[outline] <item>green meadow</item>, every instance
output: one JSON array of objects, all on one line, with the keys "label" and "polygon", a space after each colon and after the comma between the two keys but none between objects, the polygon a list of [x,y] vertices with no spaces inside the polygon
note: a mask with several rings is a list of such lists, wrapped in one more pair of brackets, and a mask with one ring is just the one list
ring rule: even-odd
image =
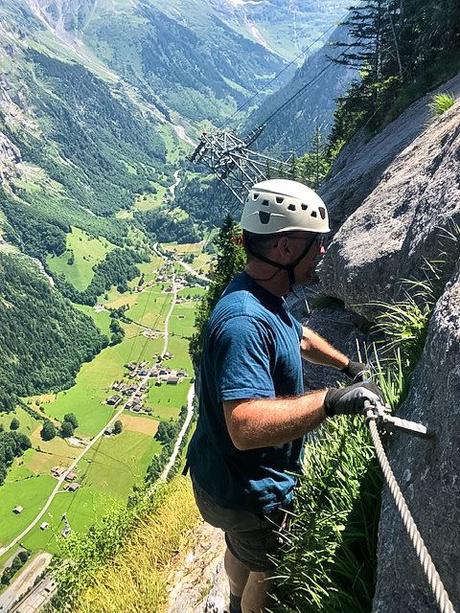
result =
[{"label": "green meadow", "polygon": [[[84,231],[76,227],[72,227],[72,231],[67,235],[66,244],[67,250],[60,256],[47,256],[47,263],[53,273],[57,275],[62,274],[76,289],[81,291],[86,289],[90,283],[94,275],[93,267],[104,259],[107,254],[116,247],[105,239],[92,237]],[[72,261],[70,257],[73,257],[73,263],[68,263]]]},{"label": "green meadow", "polygon": [[76,308],[90,317],[94,320],[95,325],[99,328],[102,333],[109,337],[111,333],[109,328],[110,324],[110,313],[106,310],[98,312],[91,306],[85,305],[75,304]]}]

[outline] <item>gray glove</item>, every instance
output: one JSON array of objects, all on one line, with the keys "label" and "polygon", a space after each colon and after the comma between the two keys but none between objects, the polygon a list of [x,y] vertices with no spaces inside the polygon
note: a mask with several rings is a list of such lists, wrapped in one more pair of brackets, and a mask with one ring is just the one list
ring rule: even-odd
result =
[{"label": "gray glove", "polygon": [[339,389],[335,388],[331,388],[327,392],[324,403],[325,411],[328,417],[331,417],[338,414],[356,414],[364,412],[364,404],[367,399],[372,403],[379,402],[383,403],[382,394],[377,386],[373,383],[357,383],[347,387]]},{"label": "gray glove", "polygon": [[349,359],[349,363],[340,371],[345,374],[354,382],[363,382],[369,379],[369,366],[363,363],[353,361]]}]

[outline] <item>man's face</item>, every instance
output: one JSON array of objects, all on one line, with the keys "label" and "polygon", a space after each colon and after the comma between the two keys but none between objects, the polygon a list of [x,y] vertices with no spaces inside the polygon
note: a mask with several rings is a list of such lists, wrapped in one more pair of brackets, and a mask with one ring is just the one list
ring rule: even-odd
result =
[{"label": "man's face", "polygon": [[314,236],[310,233],[300,233],[290,237],[293,252],[296,255],[291,259],[294,261],[307,249],[306,253],[295,267],[295,281],[299,284],[311,282],[314,280],[314,272],[317,264],[320,257],[324,255],[326,251],[322,244],[322,235],[318,235]]}]

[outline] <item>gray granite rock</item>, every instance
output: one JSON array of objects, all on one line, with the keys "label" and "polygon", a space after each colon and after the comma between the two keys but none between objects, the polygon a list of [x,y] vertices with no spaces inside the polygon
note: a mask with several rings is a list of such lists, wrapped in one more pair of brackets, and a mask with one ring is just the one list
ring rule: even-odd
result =
[{"label": "gray granite rock", "polygon": [[[452,241],[442,240],[443,228],[451,228],[453,224],[460,222],[460,101],[440,118],[431,122],[425,129],[388,167],[377,186],[363,203],[344,223],[336,234],[319,268],[319,275],[323,290],[329,295],[342,299],[347,307],[371,319],[376,309],[369,304],[376,301],[390,301],[400,298],[403,293],[402,279],[420,278],[424,259],[432,260],[438,257],[441,250],[453,245]],[[394,125],[392,129],[396,140],[398,135]]]},{"label": "gray granite rock", "polygon": [[[398,414],[402,417],[424,423],[434,430],[435,436],[431,442],[401,433],[394,434],[388,448],[388,453],[394,473],[405,495],[409,507],[456,610],[460,611],[460,477],[460,270],[438,303],[431,321],[424,352],[413,379],[410,394]],[[438,610],[418,561],[389,492],[385,489],[383,496],[379,535],[377,582],[373,613],[431,613]]]},{"label": "gray granite rock", "polygon": [[[330,179],[323,186],[320,191],[331,213],[332,226],[335,231],[363,202],[378,184],[392,162],[419,136],[425,133],[431,117],[430,105],[433,93],[429,93],[413,104],[403,113],[375,136],[371,138],[366,130],[361,130],[345,147],[335,162]],[[460,73],[437,90],[452,92],[455,96],[460,96]]]},{"label": "gray granite rock", "polygon": [[[359,316],[337,305],[314,310],[302,320],[304,324],[319,334],[352,359],[358,359],[358,348],[362,352],[367,340],[366,322]],[[303,362],[305,390],[313,390],[336,386],[337,382],[350,383],[348,378],[335,369]]]}]

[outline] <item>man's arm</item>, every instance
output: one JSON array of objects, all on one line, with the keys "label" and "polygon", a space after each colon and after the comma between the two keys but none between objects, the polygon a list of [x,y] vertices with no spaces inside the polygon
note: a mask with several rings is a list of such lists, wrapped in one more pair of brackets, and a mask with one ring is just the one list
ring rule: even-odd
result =
[{"label": "man's arm", "polygon": [[268,399],[256,399],[229,401],[223,401],[225,418],[229,434],[235,447],[242,451],[246,450],[279,445],[292,441],[301,437],[306,433],[316,428],[326,417],[324,402],[327,390],[313,392],[300,397]]},{"label": "man's arm", "polygon": [[335,348],[319,335],[310,329],[304,326],[303,329],[303,334],[300,345],[302,358],[313,363],[336,368],[340,370],[346,368],[350,361],[349,358]]},{"label": "man's arm", "polygon": [[353,415],[365,412],[366,402],[384,402],[381,392],[375,384],[368,382],[360,382],[341,389],[334,388],[312,392],[300,397],[267,399],[252,399],[224,401],[223,406],[227,428],[232,441],[236,448],[242,451],[264,447],[281,445],[298,438],[317,427],[325,418],[337,415]]}]

